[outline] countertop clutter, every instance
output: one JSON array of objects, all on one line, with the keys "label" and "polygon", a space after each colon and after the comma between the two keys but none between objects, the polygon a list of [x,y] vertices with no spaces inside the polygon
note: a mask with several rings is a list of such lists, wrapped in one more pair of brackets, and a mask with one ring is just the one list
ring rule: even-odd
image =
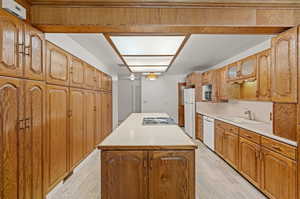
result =
[{"label": "countertop clutter", "polygon": [[196,111],[200,114],[228,123],[239,127],[244,129],[252,131],[264,136],[280,141],[293,146],[297,146],[297,142],[293,141],[277,136],[273,134],[272,125],[271,123],[260,122],[258,123],[244,123],[242,122],[240,123],[232,121],[233,120],[229,119],[234,117],[227,115],[216,114],[214,113],[210,113],[198,111]]},{"label": "countertop clutter", "polygon": [[147,126],[143,125],[143,118],[148,117],[168,117],[168,114],[158,113],[133,113],[98,146],[99,149],[105,149],[114,147],[123,148],[133,148],[138,147],[146,149],[146,148],[150,148],[150,149],[158,147],[159,148],[181,148],[179,147],[186,148],[197,148],[197,146],[183,131],[177,124],[173,125],[169,125]]}]

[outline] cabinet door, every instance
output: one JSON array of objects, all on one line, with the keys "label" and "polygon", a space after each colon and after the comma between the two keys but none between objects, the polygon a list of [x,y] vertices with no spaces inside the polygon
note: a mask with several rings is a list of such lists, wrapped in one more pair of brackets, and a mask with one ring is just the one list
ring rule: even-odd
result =
[{"label": "cabinet door", "polygon": [[85,64],[85,88],[88,89],[94,89],[96,88],[95,73],[95,68],[87,64]]},{"label": "cabinet door", "polygon": [[257,57],[256,55],[252,55],[240,61],[240,74],[239,72],[240,78],[246,79],[247,78],[256,78],[257,61]]},{"label": "cabinet door", "polygon": [[108,101],[107,105],[108,107],[108,133],[109,135],[112,131],[113,126],[112,119],[113,121],[112,114],[113,110],[112,103],[112,93],[108,93],[108,97],[107,95]]},{"label": "cabinet door", "polygon": [[224,133],[224,129],[220,127],[216,126],[215,129],[215,152],[219,155],[223,157],[223,145]]},{"label": "cabinet door", "polygon": [[272,100],[271,99],[271,55],[271,51],[269,50],[267,50],[262,52],[257,55],[258,80],[257,82],[258,96],[259,100],[268,101]]},{"label": "cabinet door", "polygon": [[260,185],[260,176],[261,162],[259,157],[260,155],[260,145],[257,144],[241,137],[240,136],[239,145],[239,170],[243,175],[245,177],[253,184],[257,187],[261,186]]},{"label": "cabinet door", "polygon": [[23,117],[23,102],[22,98],[23,94],[23,85],[22,80],[12,78],[0,77],[0,189],[1,187],[0,198],[3,199],[15,199],[22,198],[23,179],[20,177],[24,175],[24,168],[22,164],[24,160],[23,153],[23,148],[25,123]]},{"label": "cabinet door", "polygon": [[70,109],[71,113],[70,122],[70,164],[72,168],[76,166],[83,158],[85,153],[84,149],[85,131],[85,109],[84,97],[85,95],[84,90],[77,89],[71,88],[70,91]]},{"label": "cabinet door", "polygon": [[25,63],[24,74],[25,78],[36,80],[44,80],[45,76],[44,59],[44,47],[45,41],[44,34],[36,29],[30,26],[31,25],[26,25],[25,32],[25,47],[24,51],[25,59]]},{"label": "cabinet door", "polygon": [[102,126],[102,105],[101,94],[102,93],[98,92],[96,94],[96,124],[95,140],[95,144],[98,145],[102,140],[104,136],[103,137]]},{"label": "cabinet door", "polygon": [[196,138],[202,141],[203,139],[203,117],[199,114],[197,114],[196,117]]},{"label": "cabinet door", "polygon": [[45,149],[44,144],[46,132],[45,119],[45,102],[46,96],[45,86],[44,82],[35,81],[29,80],[25,80],[25,126],[26,130],[25,137],[25,163],[24,167],[25,171],[25,199],[44,199],[43,184],[43,171],[44,149]]},{"label": "cabinet door", "polygon": [[85,103],[84,101],[85,107],[85,149],[85,153],[87,154],[91,152],[94,148],[95,144],[95,134],[96,124],[95,126],[96,118],[96,114],[95,95],[94,91],[85,91]]},{"label": "cabinet door", "polygon": [[219,77],[218,84],[217,86],[219,90],[218,95],[218,101],[226,101],[228,100],[227,89],[227,67],[224,67],[220,69],[219,68],[218,72]]},{"label": "cabinet door", "polygon": [[139,151],[102,151],[101,158],[101,174],[102,178],[101,189],[102,199],[119,199],[123,198],[134,199],[148,199],[148,176],[147,171],[148,167],[147,162],[147,152]]},{"label": "cabinet door", "polygon": [[71,58],[70,71],[70,86],[73,87],[83,88],[85,83],[85,66],[83,62],[79,59],[75,57],[73,57]]},{"label": "cabinet door", "polygon": [[101,113],[102,122],[102,126],[103,140],[106,136],[107,138],[108,132],[108,121],[109,123],[108,118],[108,114],[107,116],[108,111],[107,100],[108,102],[107,95],[105,92],[101,92],[101,104],[102,108]]},{"label": "cabinet door", "polygon": [[95,75],[96,79],[95,78],[96,82],[96,90],[101,90],[101,85],[102,81],[101,83],[102,79],[102,73],[101,75],[102,72],[96,69]]},{"label": "cabinet door", "polygon": [[24,24],[19,20],[14,17],[6,16],[1,14],[0,19],[0,71],[0,75],[7,76],[18,77],[22,77],[23,75],[24,46],[23,35]]},{"label": "cabinet door", "polygon": [[296,162],[285,157],[275,152],[262,148],[262,177],[261,188],[266,195],[272,199],[296,199]]},{"label": "cabinet door", "polygon": [[179,105],[178,110],[178,124],[180,127],[184,127],[184,105]]},{"label": "cabinet door", "polygon": [[69,57],[68,53],[64,51],[50,42],[47,42],[46,47],[47,45],[46,60],[46,64],[47,68],[46,75],[46,79],[48,83],[66,86],[70,85],[69,84]]},{"label": "cabinet door", "polygon": [[[154,199],[195,199],[195,181],[194,177],[195,168],[194,151],[159,151],[155,152],[150,152],[149,156],[150,156],[149,184],[149,198]],[[180,177],[177,175],[180,174]]]},{"label": "cabinet door", "polygon": [[67,175],[68,171],[69,164],[68,159],[69,150],[68,131],[69,120],[68,116],[69,112],[69,89],[65,87],[55,86],[51,85],[47,85],[46,104],[47,131],[46,154],[45,169],[44,174],[45,186],[48,191]]},{"label": "cabinet door", "polygon": [[227,73],[227,77],[228,81],[230,81],[238,79],[239,73],[239,64],[237,63],[232,63],[234,64],[230,64],[228,67]]},{"label": "cabinet door", "polygon": [[234,134],[235,133],[230,133],[226,131],[224,132],[223,145],[223,149],[224,159],[235,168],[239,167],[238,166],[238,143],[239,145],[238,135]]},{"label": "cabinet door", "polygon": [[280,34],[276,37],[272,39],[272,68],[271,72],[272,78],[272,101],[277,102],[281,102],[296,103],[297,101],[297,61],[298,38],[298,28],[294,28]]}]

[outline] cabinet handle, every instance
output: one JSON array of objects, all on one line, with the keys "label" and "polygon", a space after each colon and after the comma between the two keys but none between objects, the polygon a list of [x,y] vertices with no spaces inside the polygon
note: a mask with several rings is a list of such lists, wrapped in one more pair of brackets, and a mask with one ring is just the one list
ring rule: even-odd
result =
[{"label": "cabinet handle", "polygon": [[25,129],[25,125],[24,121],[26,120],[23,119],[21,120],[19,120],[18,125],[20,130],[21,130]]},{"label": "cabinet handle", "polygon": [[273,149],[278,151],[282,151],[282,149],[281,148],[276,146],[272,146]]},{"label": "cabinet handle", "polygon": [[251,140],[252,137],[248,135],[243,135],[247,138],[250,138]]},{"label": "cabinet handle", "polygon": [[32,120],[30,118],[26,118],[25,121],[25,128],[28,128],[29,129],[31,125],[30,121]]},{"label": "cabinet handle", "polygon": [[25,46],[24,49],[24,54],[28,56],[32,55],[31,54],[30,52],[31,50],[31,46]]}]

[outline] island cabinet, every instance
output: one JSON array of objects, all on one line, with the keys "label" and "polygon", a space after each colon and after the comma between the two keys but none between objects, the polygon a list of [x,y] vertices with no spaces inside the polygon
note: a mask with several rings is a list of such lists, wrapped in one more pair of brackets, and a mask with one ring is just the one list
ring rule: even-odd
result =
[{"label": "island cabinet", "polygon": [[298,86],[297,81],[298,72],[297,74],[298,68],[298,55],[297,51],[298,47],[298,27],[296,27],[278,35],[278,36],[272,39],[272,68],[271,72],[272,76],[272,101],[276,102],[297,103],[298,99],[297,100]]},{"label": "island cabinet", "polygon": [[[123,198],[138,199],[196,199],[195,192],[195,150],[197,147],[188,136],[184,133],[180,127],[176,125],[162,126],[143,126],[141,122],[144,117],[166,117],[166,114],[139,114],[135,113],[130,115],[123,123],[123,124],[113,131],[111,135],[105,139],[97,148],[101,150],[101,199],[119,199]],[[172,138],[176,137],[176,142]]]}]

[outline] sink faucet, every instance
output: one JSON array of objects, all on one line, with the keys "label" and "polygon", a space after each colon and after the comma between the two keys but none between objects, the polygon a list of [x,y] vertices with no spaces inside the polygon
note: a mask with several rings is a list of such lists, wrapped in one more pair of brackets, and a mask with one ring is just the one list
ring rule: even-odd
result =
[{"label": "sink faucet", "polygon": [[250,110],[247,110],[243,113],[247,115],[249,120],[254,120],[252,113]]}]

